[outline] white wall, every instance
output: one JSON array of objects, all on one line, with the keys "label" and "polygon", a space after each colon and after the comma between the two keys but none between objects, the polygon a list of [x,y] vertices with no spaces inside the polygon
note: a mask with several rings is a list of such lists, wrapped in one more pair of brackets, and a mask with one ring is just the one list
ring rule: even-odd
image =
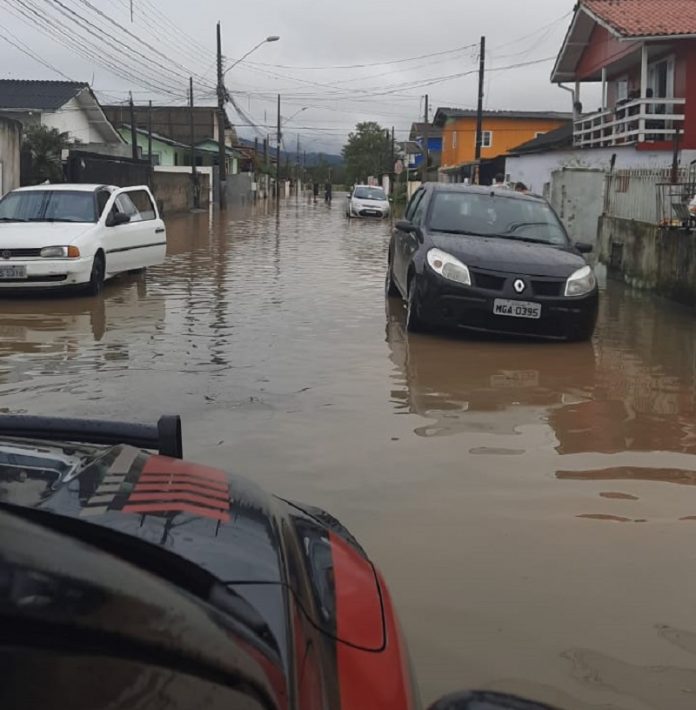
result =
[{"label": "white wall", "polygon": [[[566,168],[597,168],[607,170],[610,166],[612,155],[617,154],[615,169],[671,167],[672,155],[670,151],[638,151],[632,146],[618,147],[577,150],[569,149],[522,156],[511,156],[506,159],[506,171],[512,182],[522,182],[534,193],[545,194],[545,185],[550,184],[552,172]],[[683,150],[681,154],[681,165],[686,166],[696,157],[696,151]]]},{"label": "white wall", "polygon": [[92,128],[87,113],[74,97],[56,112],[43,112],[42,117],[42,124],[49,128],[56,128],[61,132],[65,132],[69,133],[70,139],[77,140],[83,143],[99,143],[104,141],[97,131]]}]

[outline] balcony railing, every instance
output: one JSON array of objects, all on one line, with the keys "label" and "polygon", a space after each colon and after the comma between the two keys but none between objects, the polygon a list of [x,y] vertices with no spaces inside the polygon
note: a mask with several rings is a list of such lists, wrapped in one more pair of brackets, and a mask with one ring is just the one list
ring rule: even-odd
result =
[{"label": "balcony railing", "polygon": [[615,108],[583,116],[574,122],[574,145],[578,147],[606,147],[647,142],[670,141],[683,127],[686,100],[682,98],[644,98],[618,104]]}]

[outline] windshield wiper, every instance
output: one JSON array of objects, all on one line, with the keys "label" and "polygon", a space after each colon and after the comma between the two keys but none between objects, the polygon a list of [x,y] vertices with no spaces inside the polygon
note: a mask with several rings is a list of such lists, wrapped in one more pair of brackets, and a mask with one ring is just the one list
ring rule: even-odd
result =
[{"label": "windshield wiper", "polygon": [[531,237],[517,236],[513,236],[509,233],[503,233],[501,234],[494,234],[489,236],[491,236],[499,238],[530,243],[543,244],[553,246],[562,246],[548,240],[539,239]]},{"label": "windshield wiper", "polygon": [[482,233],[474,231],[468,230],[463,230],[443,229],[432,227],[433,231],[439,232],[440,233],[457,235],[468,236],[494,237],[499,235],[488,233]]}]

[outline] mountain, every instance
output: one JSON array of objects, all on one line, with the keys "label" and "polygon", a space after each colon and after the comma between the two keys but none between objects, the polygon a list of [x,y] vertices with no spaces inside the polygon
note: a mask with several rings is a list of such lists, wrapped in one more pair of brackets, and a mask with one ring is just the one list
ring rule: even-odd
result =
[{"label": "mountain", "polygon": [[[326,165],[333,167],[343,166],[344,162],[342,155],[312,152],[307,152],[306,155],[300,152],[299,157],[299,162],[302,163],[304,157],[306,161],[304,166],[308,167],[319,166],[322,162]],[[281,150],[281,164],[287,161],[292,165],[297,163],[297,155],[296,151],[285,151]],[[254,141],[239,137],[238,144],[243,146],[254,147]],[[275,147],[271,147],[271,152],[275,157]],[[258,149],[262,149],[261,142]]]}]

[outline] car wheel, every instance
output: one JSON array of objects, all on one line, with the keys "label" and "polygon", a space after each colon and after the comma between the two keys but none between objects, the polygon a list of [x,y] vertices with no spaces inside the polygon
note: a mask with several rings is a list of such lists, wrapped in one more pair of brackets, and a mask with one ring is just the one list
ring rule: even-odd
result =
[{"label": "car wheel", "polygon": [[86,289],[88,294],[92,296],[97,296],[103,291],[105,276],[105,260],[103,254],[97,253],[94,258],[89,282]]},{"label": "car wheel", "polygon": [[391,259],[389,259],[385,279],[385,296],[388,298],[401,296],[396,285],[393,280],[393,276]]},{"label": "car wheel", "polygon": [[409,286],[407,303],[406,326],[407,331],[412,332],[421,332],[425,329],[425,325],[420,316],[420,304],[415,276],[412,276],[409,282]]}]

